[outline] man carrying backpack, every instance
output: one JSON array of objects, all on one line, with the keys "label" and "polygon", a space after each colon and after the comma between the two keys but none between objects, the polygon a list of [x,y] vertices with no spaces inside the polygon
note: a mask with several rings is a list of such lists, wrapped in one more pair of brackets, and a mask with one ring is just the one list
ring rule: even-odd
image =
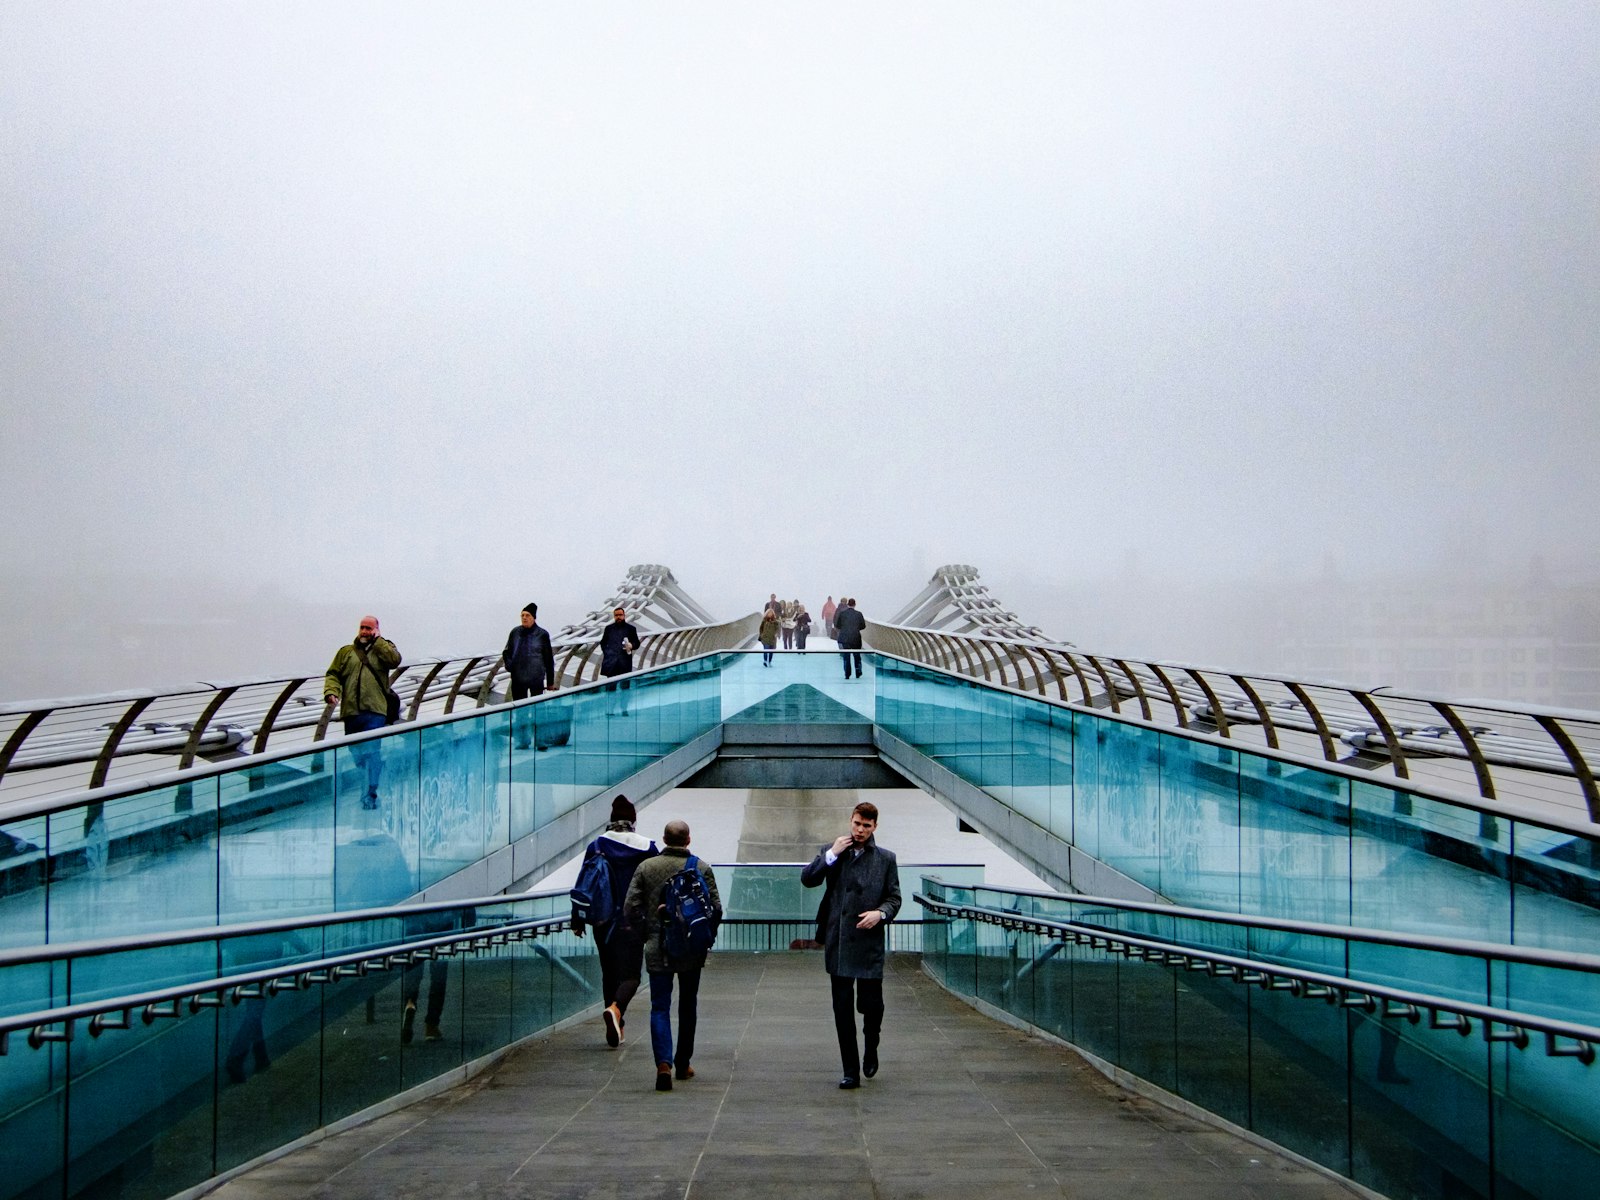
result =
[{"label": "man carrying backpack", "polygon": [[642,928],[624,919],[623,902],[638,864],[659,853],[656,844],[635,831],[636,810],[625,794],[614,797],[607,829],[587,847],[578,878],[570,893],[572,904],[571,926],[576,936],[582,937],[586,928],[592,928],[602,973],[603,1019],[607,1045],[616,1049],[624,1038],[624,1014],[640,983],[643,940]]},{"label": "man carrying backpack", "polygon": [[[638,864],[624,901],[624,913],[631,924],[646,931],[645,962],[651,988],[651,1034],[657,1091],[672,1091],[673,1081],[693,1079],[692,1065],[697,1017],[697,998],[701,972],[723,913],[712,869],[689,853],[690,831],[686,822],[674,819],[664,827],[662,853]],[[679,989],[677,1049],[674,1056],[671,1007],[675,976]]]}]

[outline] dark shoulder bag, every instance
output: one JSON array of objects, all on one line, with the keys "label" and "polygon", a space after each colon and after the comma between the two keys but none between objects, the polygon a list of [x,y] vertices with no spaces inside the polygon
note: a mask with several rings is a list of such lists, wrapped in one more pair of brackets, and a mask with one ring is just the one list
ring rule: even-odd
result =
[{"label": "dark shoulder bag", "polygon": [[378,682],[386,698],[386,725],[398,724],[400,718],[401,704],[400,697],[390,686],[384,673],[377,671],[368,660],[366,652],[357,646],[356,652],[362,663],[363,668],[370,671]]}]

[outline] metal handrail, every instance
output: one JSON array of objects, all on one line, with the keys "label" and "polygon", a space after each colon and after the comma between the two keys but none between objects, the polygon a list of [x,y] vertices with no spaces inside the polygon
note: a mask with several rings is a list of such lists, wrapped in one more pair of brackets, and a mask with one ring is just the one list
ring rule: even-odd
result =
[{"label": "metal handrail", "polygon": [[1174,966],[1307,999],[1359,1010],[1382,1019],[1403,1019],[1415,1025],[1426,1012],[1431,1029],[1453,1029],[1466,1038],[1477,1021],[1486,1042],[1503,1042],[1525,1050],[1534,1032],[1543,1036],[1547,1057],[1574,1057],[1587,1066],[1595,1061],[1600,1032],[1597,1027],[1277,964],[1184,946],[1179,943],[1117,932],[1075,922],[1053,920],[983,907],[947,903],[918,893],[913,896],[917,903],[936,915],[977,921],[1013,931],[1033,933],[1154,963]]},{"label": "metal handrail", "polygon": [[[48,779],[48,794],[103,788],[113,783],[110,768],[115,760],[144,755],[177,755],[179,770],[189,770],[203,760],[266,754],[273,737],[292,731],[310,731],[309,744],[324,741],[333,713],[322,697],[322,674],[203,684],[188,688],[0,704],[0,787],[32,772],[75,767]],[[498,652],[441,659],[428,658],[402,664],[389,679],[401,701],[402,723],[435,713],[451,713],[462,700],[479,709],[495,701],[501,656]],[[719,624],[642,632],[635,661],[659,667],[713,650],[734,648],[747,638],[752,615]],[[597,639],[557,642],[558,688],[581,686],[601,680]]]},{"label": "metal handrail", "polygon": [[398,919],[468,908],[493,908],[567,896],[567,889],[559,889],[343,910],[336,912],[170,930],[67,942],[48,942],[30,946],[0,950],[0,969],[76,959],[131,950],[141,950],[285,933],[379,920]]},{"label": "metal handrail", "polygon": [[[1492,802],[1517,792],[1515,772],[1525,772],[1547,782],[1571,780],[1560,785],[1594,822],[1600,822],[1600,713],[1552,707],[1469,700],[1187,664],[1093,653],[1061,643],[872,623],[865,639],[871,648],[955,675],[1104,715],[1184,731],[1187,735],[1236,744],[1249,738],[1269,751],[1280,750],[1284,732],[1301,734],[1318,747],[1323,762],[1372,768],[1387,766],[1395,779],[1411,782],[1418,762],[1466,764],[1471,772],[1456,772],[1462,788]],[[1140,716],[1123,711],[1124,701],[1136,701]],[[1013,669],[1000,668],[1002,651]]]},{"label": "metal handrail", "polygon": [[208,1008],[219,1008],[227,999],[236,1004],[245,999],[269,998],[283,991],[300,991],[314,984],[401,968],[437,957],[454,955],[463,946],[475,952],[568,929],[568,916],[527,920],[407,940],[378,950],[370,949],[168,987],[0,1018],[0,1057],[9,1053],[11,1034],[27,1029],[27,1045],[35,1050],[49,1043],[72,1040],[77,1024],[87,1020],[91,1037],[108,1030],[128,1030],[135,1010],[145,1026],[163,1018],[173,1019]]},{"label": "metal handrail", "polygon": [[[1014,896],[1171,918],[1192,920],[1407,949],[1454,953],[1468,957],[1532,966],[1552,967],[1600,975],[1600,955],[1502,943],[1488,942],[1294,919],[1052,891],[956,883],[945,886],[976,889]],[[996,908],[989,911],[1007,914],[1012,910]]]}]

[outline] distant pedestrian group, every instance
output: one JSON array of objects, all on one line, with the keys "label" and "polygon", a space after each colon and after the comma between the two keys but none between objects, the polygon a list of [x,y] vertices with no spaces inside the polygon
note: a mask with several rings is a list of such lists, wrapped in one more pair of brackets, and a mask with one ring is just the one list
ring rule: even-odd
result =
[{"label": "distant pedestrian group", "polygon": [[[784,649],[805,650],[810,636],[815,627],[814,620],[803,601],[797,598],[792,600],[780,600],[773,591],[761,607],[757,635],[757,640],[763,650],[762,661],[764,666],[772,666],[774,654],[780,643]],[[821,610],[827,636],[834,637],[834,604],[831,595]]]}]

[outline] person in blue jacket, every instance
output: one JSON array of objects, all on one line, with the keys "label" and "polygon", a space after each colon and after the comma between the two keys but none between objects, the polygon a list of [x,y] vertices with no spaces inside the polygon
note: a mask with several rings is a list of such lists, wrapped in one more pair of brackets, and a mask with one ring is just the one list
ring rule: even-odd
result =
[{"label": "person in blue jacket", "polygon": [[[607,859],[611,882],[613,919],[592,926],[602,971],[603,1020],[607,1045],[616,1049],[624,1039],[625,1011],[640,985],[645,932],[632,926],[624,914],[624,902],[637,865],[660,852],[653,841],[635,832],[636,809],[626,796],[619,794],[613,800],[610,820],[605,831],[586,848],[584,863],[597,854]],[[575,910],[572,921],[573,933],[581,938],[588,925]]]}]

